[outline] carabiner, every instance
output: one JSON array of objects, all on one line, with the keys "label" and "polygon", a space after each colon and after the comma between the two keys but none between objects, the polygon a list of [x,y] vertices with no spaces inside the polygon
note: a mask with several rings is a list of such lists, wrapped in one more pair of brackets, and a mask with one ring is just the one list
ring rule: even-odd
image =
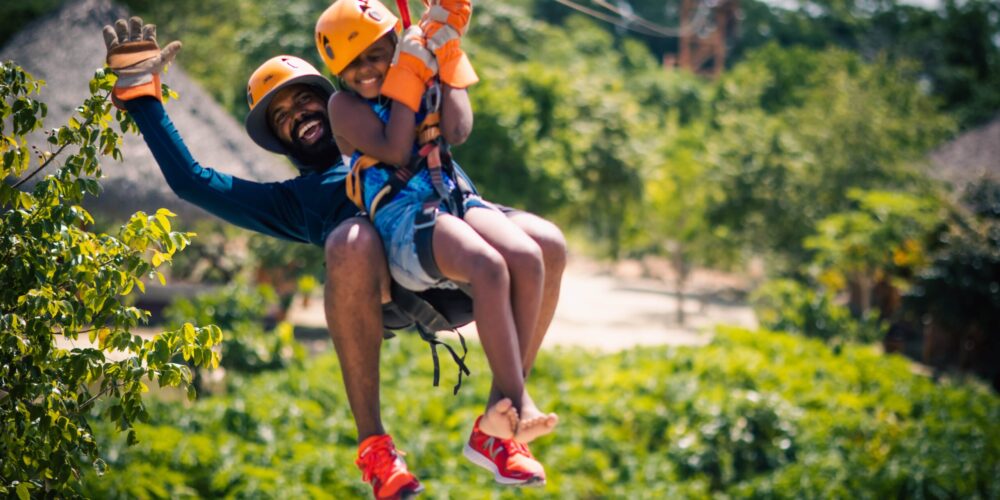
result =
[{"label": "carabiner", "polygon": [[434,113],[439,110],[441,102],[441,93],[440,84],[436,80],[427,90],[424,95],[424,107],[427,113]]}]

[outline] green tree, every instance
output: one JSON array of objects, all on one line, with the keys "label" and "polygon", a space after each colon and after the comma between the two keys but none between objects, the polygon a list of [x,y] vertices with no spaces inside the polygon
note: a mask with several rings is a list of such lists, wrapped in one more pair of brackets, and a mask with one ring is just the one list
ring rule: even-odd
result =
[{"label": "green tree", "polygon": [[[898,289],[906,287],[905,279],[926,264],[927,245],[944,219],[943,207],[936,199],[893,192],[856,190],[847,194],[858,205],[854,210],[829,215],[818,223],[816,234],[805,239],[805,247],[815,251],[815,262],[819,266],[825,282],[833,291],[838,292],[845,288],[849,295],[849,307],[855,318],[863,317],[873,305],[873,295],[876,285]],[[894,311],[881,311],[886,315]]]},{"label": "green tree", "polygon": [[[218,327],[197,328],[189,324],[146,340],[131,331],[150,314],[127,304],[129,293],[144,288],[143,277],[163,279],[157,268],[188,244],[190,234],[171,230],[170,213],[163,209],[152,215],[137,212],[114,235],[91,232],[92,218],[80,204],[85,194],[99,195],[100,161],[103,155],[121,159],[121,135],[110,127],[114,120],[108,96],[115,77],[100,70],[90,85],[91,94],[66,124],[48,131],[47,144],[28,144],[27,134],[42,129],[47,106],[37,98],[42,84],[13,63],[0,63],[0,151],[2,158],[0,197],[0,387],[0,494],[22,498],[69,495],[84,468],[92,466],[102,473],[105,468],[89,424],[95,418],[108,420],[135,442],[134,422],[149,418],[142,399],[149,380],[161,385],[187,387],[189,397],[194,397],[189,368],[170,361],[176,354],[200,366],[216,366],[220,360],[211,347],[222,339]],[[84,335],[95,347],[63,347],[60,338],[72,344]],[[134,130],[134,124],[122,113],[116,115],[122,131]],[[56,171],[39,179],[29,191],[21,191],[47,169]],[[95,401],[107,401],[102,414],[93,413]]]},{"label": "green tree", "polygon": [[707,181],[707,170],[699,158],[702,152],[702,137],[704,133],[704,124],[681,128],[662,154],[663,162],[650,176],[645,183],[644,207],[642,248],[651,253],[668,256],[672,265],[675,279],[674,286],[678,297],[676,315],[678,324],[685,323],[684,304],[687,281],[695,265],[727,265],[736,260],[737,246],[727,239],[725,231],[717,231],[707,223],[706,218],[715,187]]},{"label": "green tree", "polygon": [[787,269],[799,269],[811,260],[812,252],[802,245],[820,220],[832,214],[851,209],[853,202],[847,193],[856,188],[915,192],[927,183],[917,167],[924,154],[952,130],[952,121],[935,110],[934,101],[919,90],[908,67],[885,63],[867,64],[858,56],[837,49],[818,52],[769,46],[749,57],[718,83],[718,94],[712,103],[715,128],[706,138],[706,158],[721,194],[710,211],[710,220],[732,231],[753,249],[779,256]]}]

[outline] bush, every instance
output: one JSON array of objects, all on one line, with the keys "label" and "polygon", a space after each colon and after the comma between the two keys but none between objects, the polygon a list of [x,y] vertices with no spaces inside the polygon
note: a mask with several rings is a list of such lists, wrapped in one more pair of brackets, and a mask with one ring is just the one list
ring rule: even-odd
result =
[{"label": "bush", "polygon": [[304,350],[294,339],[292,325],[280,322],[271,332],[266,330],[267,317],[277,306],[277,297],[269,286],[252,286],[238,281],[211,292],[207,292],[190,299],[180,298],[165,309],[164,314],[168,326],[189,322],[202,322],[198,324],[215,324],[224,332],[224,339],[221,346],[221,366],[228,370],[249,373],[284,368],[300,362],[304,356]]},{"label": "bush", "polygon": [[[108,97],[115,78],[100,70],[90,82],[90,94],[65,125],[49,130],[45,144],[29,144],[29,134],[42,128],[47,108],[38,95],[43,84],[11,62],[0,63],[0,261],[0,477],[0,496],[9,497],[67,496],[85,469],[103,472],[105,465],[91,425],[103,419],[127,435],[127,443],[136,442],[134,423],[150,418],[142,395],[149,390],[147,382],[188,388],[191,399],[195,396],[188,367],[170,361],[176,356],[204,368],[218,364],[218,356],[211,349],[222,337],[216,328],[196,328],[188,323],[147,340],[132,333],[132,329],[149,318],[149,312],[127,305],[127,295],[144,288],[143,278],[164,280],[157,268],[189,243],[190,234],[171,230],[171,212],[161,209],[151,216],[139,211],[112,234],[94,231],[92,217],[81,205],[85,194],[100,194],[101,163],[105,155],[121,160],[121,136],[110,124],[117,122],[122,133],[134,129],[134,124],[120,112],[115,120]],[[92,412],[94,403],[107,400],[103,414]],[[78,347],[75,343],[82,336],[91,342]]]},{"label": "bush", "polygon": [[878,311],[870,311],[860,320],[855,319],[847,307],[837,304],[834,297],[823,288],[815,289],[796,281],[787,279],[776,279],[766,283],[752,294],[751,301],[755,313],[762,327],[766,329],[800,334],[821,339],[835,345],[846,341],[865,342],[880,341],[884,336],[886,327],[879,322]]},{"label": "bush", "polygon": [[[490,384],[485,358],[475,346],[470,353],[472,376],[455,398],[448,389],[430,390],[432,364],[421,339],[408,335],[386,343],[383,349],[383,417],[411,467],[435,498],[490,496],[504,498],[702,498],[710,496],[778,498],[868,496],[883,498],[997,498],[1000,493],[1000,402],[983,387],[972,384],[936,383],[912,372],[907,361],[897,356],[884,356],[874,348],[846,345],[837,354],[822,342],[784,334],[725,329],[703,348],[640,348],[607,356],[576,350],[544,350],[529,383],[538,404],[561,415],[557,432],[532,444],[533,451],[548,467],[548,486],[538,490],[499,489],[488,475],[459,456],[472,422],[481,409]],[[98,481],[89,474],[83,494],[104,498],[153,496],[153,491],[190,492],[203,498],[232,496],[342,498],[370,495],[353,463],[356,439],[335,356],[320,356],[297,368],[241,379],[226,395],[200,400],[189,408],[167,403],[156,406],[153,420],[139,429],[144,443],[131,449],[109,441],[111,477],[129,481]]]}]

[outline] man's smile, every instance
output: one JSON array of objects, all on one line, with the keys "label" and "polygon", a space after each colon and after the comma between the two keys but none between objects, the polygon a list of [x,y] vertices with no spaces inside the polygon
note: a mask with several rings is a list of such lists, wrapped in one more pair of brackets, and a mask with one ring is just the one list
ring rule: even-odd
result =
[{"label": "man's smile", "polygon": [[307,118],[295,126],[295,136],[301,144],[310,145],[321,139],[325,130],[325,126],[320,118]]}]

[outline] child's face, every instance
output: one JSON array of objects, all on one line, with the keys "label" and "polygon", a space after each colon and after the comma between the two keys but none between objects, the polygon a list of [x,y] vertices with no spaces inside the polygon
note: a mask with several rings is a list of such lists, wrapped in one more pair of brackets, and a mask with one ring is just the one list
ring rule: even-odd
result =
[{"label": "child's face", "polygon": [[348,87],[366,99],[372,99],[378,97],[386,73],[391,63],[395,48],[394,35],[390,33],[382,37],[370,46],[356,58],[338,75]]}]

